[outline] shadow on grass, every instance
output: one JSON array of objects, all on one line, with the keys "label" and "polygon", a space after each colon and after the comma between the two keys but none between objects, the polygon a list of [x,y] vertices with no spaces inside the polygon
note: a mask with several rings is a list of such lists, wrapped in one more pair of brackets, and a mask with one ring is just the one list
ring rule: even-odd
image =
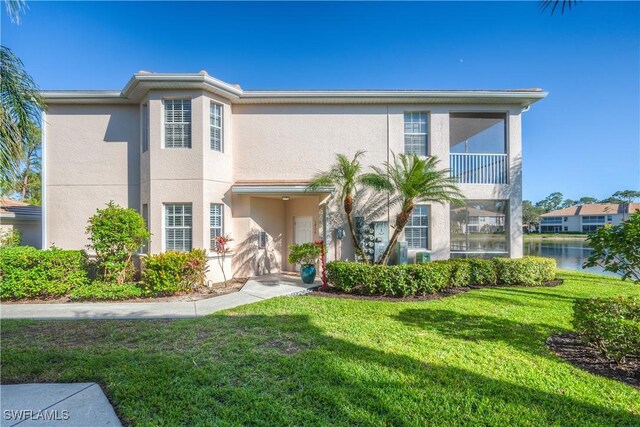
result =
[{"label": "shadow on grass", "polygon": [[[129,321],[123,329],[117,321],[90,322],[99,342],[82,335],[83,322],[66,322],[55,328],[40,328],[40,338],[30,331],[31,342],[20,344],[16,328],[3,337],[3,382],[60,381],[64,382],[95,381],[103,385],[116,409],[125,422],[134,425],[200,425],[223,424],[256,425],[445,425],[550,425],[628,425],[639,422],[630,413],[592,404],[567,396],[500,380],[455,367],[426,363],[408,356],[363,346],[330,336],[312,324],[307,315],[227,315],[165,323],[145,322],[140,336]],[[530,348],[529,340],[541,338],[547,332],[545,327],[528,327],[496,319],[465,316],[446,311],[405,310],[399,315],[402,321],[411,326],[434,328],[444,335],[479,340],[501,340],[524,349]],[[42,349],[38,343],[68,338],[73,335],[74,342],[84,341],[84,346]],[[109,333],[100,333],[94,329],[106,328]],[[24,325],[30,329],[39,325]]]}]

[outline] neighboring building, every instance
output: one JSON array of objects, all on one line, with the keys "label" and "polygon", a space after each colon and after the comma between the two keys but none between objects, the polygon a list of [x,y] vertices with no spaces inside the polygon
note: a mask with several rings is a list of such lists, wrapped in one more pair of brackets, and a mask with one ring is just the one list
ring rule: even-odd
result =
[{"label": "neighboring building", "polygon": [[[43,167],[44,245],[81,249],[88,243],[84,230],[88,217],[110,200],[137,209],[146,220],[153,236],[148,251],[183,250],[193,247],[210,249],[213,238],[223,232],[234,238],[233,273],[244,276],[294,269],[287,261],[289,243],[326,239],[331,259],[354,259],[350,238],[342,238],[340,216],[332,203],[332,188],[305,192],[310,177],[333,164],[336,152],[351,156],[359,149],[367,150],[362,164],[382,165],[394,153],[403,152],[437,156],[458,180],[471,208],[490,212],[501,221],[488,243],[455,243],[461,232],[469,235],[474,227],[463,227],[454,235],[449,224],[458,213],[447,204],[418,205],[405,233],[410,259],[419,251],[430,251],[434,260],[458,256],[495,254],[522,257],[521,190],[521,117],[524,110],[547,95],[540,90],[469,90],[250,91],[218,80],[203,72],[195,74],[160,74],[141,72],[133,76],[122,91],[45,91],[47,107],[44,117]],[[395,211],[383,208],[384,214],[367,222],[378,220],[375,231],[386,237]],[[214,261],[211,272],[219,271]]]},{"label": "neighboring building", "polygon": [[618,225],[633,213],[640,209],[640,203],[631,203],[627,204],[589,204],[573,206],[568,208],[552,211],[545,214],[541,215],[540,227],[540,231],[548,233],[575,232],[592,233],[605,226],[605,224]]},{"label": "neighboring building", "polygon": [[0,235],[9,232],[15,229],[19,231],[21,235],[21,244],[27,246],[32,246],[38,248],[42,246],[41,207],[9,199],[0,198]]}]

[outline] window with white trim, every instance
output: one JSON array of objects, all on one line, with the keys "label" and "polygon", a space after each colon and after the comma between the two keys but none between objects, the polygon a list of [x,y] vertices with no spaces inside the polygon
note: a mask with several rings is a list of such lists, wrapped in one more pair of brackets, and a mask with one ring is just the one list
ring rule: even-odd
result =
[{"label": "window with white trim", "polygon": [[165,250],[168,251],[172,250],[182,252],[190,251],[192,247],[192,203],[164,203],[165,215]]},{"label": "window with white trim", "polygon": [[191,148],[191,99],[169,99],[164,101],[164,105],[165,113],[164,117],[165,121],[165,148]]},{"label": "window with white trim", "polygon": [[210,146],[212,150],[223,152],[223,109],[222,105],[218,104],[214,102],[211,102],[210,107]]},{"label": "window with white trim", "polygon": [[143,129],[142,146],[142,152],[148,151],[149,147],[149,111],[148,104],[144,104],[142,107],[143,111],[142,118],[143,122],[142,125]]},{"label": "window with white trim", "polygon": [[409,249],[428,249],[428,235],[429,213],[429,207],[426,205],[416,205],[405,227],[405,239]]},{"label": "window with white trim", "polygon": [[215,238],[223,235],[223,205],[219,203],[210,203],[210,249],[214,250],[216,246]]},{"label": "window with white trim", "polygon": [[414,154],[422,156],[427,156],[427,113],[423,112],[404,112],[404,152],[407,154]]}]

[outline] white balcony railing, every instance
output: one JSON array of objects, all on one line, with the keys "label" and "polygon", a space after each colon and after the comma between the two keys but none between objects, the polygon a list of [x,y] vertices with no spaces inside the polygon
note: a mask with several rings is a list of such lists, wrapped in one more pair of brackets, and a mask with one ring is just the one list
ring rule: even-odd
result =
[{"label": "white balcony railing", "polygon": [[507,166],[507,154],[464,153],[450,153],[450,166],[451,176],[455,178],[458,183],[467,184],[506,184],[508,175]]}]

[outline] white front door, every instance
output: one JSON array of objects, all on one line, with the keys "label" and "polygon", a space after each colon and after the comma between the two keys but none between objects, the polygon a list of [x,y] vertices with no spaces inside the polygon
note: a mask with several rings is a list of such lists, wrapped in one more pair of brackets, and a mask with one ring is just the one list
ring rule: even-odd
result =
[{"label": "white front door", "polygon": [[313,242],[313,224],[312,217],[308,216],[298,216],[294,218],[294,243],[299,244]]}]

